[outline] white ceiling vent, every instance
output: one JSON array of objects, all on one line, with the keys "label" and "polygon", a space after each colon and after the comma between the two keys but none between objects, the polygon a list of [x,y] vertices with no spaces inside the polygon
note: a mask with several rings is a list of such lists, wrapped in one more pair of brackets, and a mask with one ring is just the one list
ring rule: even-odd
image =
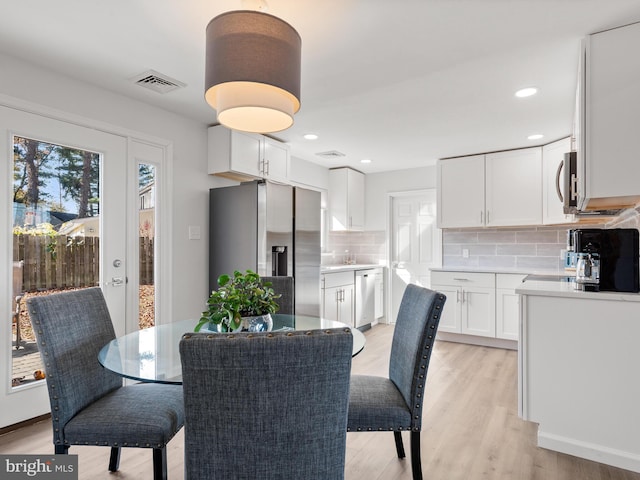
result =
[{"label": "white ceiling vent", "polygon": [[176,89],[186,87],[184,83],[162,74],[153,70],[150,70],[138,75],[132,79],[136,84],[143,87],[154,91],[161,94],[165,94]]},{"label": "white ceiling vent", "polygon": [[330,150],[332,151],[328,151],[316,153],[316,155],[326,159],[335,159],[344,157],[347,156],[343,153],[335,150]]}]

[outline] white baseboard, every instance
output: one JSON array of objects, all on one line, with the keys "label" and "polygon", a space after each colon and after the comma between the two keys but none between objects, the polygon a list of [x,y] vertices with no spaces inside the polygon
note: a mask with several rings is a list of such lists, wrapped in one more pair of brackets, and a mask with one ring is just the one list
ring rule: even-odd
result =
[{"label": "white baseboard", "polygon": [[518,350],[518,342],[514,340],[510,340],[470,335],[445,332],[438,332],[436,338],[438,340],[461,343],[497,348],[501,348],[514,350]]},{"label": "white baseboard", "polygon": [[581,441],[544,432],[538,429],[538,445],[539,447],[563,453],[631,471],[640,473],[640,454],[636,454],[629,452],[614,449],[600,445]]}]

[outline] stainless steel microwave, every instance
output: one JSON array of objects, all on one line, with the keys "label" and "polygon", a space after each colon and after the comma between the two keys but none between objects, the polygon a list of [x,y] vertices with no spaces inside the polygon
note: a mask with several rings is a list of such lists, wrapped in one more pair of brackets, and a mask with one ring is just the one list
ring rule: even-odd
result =
[{"label": "stainless steel microwave", "polygon": [[610,209],[584,210],[580,208],[579,201],[579,188],[578,165],[577,152],[573,151],[565,154],[564,159],[559,165],[556,174],[556,189],[558,197],[563,204],[563,209],[565,214],[572,214],[582,218],[600,216],[610,216],[619,214],[621,209]]}]

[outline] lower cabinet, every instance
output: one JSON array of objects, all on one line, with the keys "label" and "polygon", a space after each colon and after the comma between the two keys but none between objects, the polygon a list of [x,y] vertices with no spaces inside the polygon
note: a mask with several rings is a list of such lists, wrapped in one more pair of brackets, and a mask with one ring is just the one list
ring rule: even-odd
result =
[{"label": "lower cabinet", "polygon": [[471,272],[433,271],[431,275],[431,288],[446,295],[447,299],[439,326],[439,332],[452,333],[509,340],[518,340],[519,305],[515,289],[525,276],[520,274],[504,274]]},{"label": "lower cabinet", "polygon": [[353,326],[354,324],[354,271],[348,271],[346,272],[328,273],[322,275],[322,315],[325,319],[338,321]]},{"label": "lower cabinet", "polygon": [[446,295],[447,299],[439,326],[439,332],[461,333],[470,335],[495,337],[495,275],[488,273],[454,272],[432,272],[431,279],[432,288]]},{"label": "lower cabinet", "polygon": [[518,274],[496,274],[496,337],[499,338],[518,341],[519,335],[519,316],[520,308],[519,295],[515,293],[515,289],[522,284],[522,280],[526,276]]}]

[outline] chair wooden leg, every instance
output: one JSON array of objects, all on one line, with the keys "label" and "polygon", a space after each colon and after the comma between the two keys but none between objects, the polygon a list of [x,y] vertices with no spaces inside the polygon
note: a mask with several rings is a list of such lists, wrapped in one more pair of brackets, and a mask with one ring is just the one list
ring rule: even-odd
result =
[{"label": "chair wooden leg", "polygon": [[108,468],[110,472],[114,472],[118,471],[119,466],[120,454],[121,449],[118,447],[112,447],[110,457],[109,466]]},{"label": "chair wooden leg", "polygon": [[167,462],[166,447],[161,448],[153,448],[153,458],[154,480],[167,480]]},{"label": "chair wooden leg", "polygon": [[395,443],[397,452],[398,458],[405,458],[405,453],[402,439],[401,432],[396,431],[394,434]]},{"label": "chair wooden leg", "polygon": [[413,480],[422,480],[421,458],[420,447],[420,431],[412,431],[410,440],[411,446],[411,456],[412,464]]},{"label": "chair wooden leg", "polygon": [[55,454],[68,454],[69,446],[67,445],[56,445],[54,446],[55,450]]}]

